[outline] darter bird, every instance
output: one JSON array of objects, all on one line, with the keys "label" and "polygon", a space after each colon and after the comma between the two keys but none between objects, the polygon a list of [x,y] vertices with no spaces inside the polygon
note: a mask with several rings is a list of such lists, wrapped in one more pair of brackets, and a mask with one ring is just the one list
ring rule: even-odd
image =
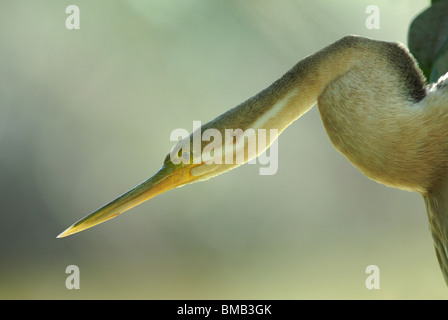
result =
[{"label": "darter bird", "polygon": [[[426,80],[410,52],[401,44],[374,40],[357,36],[347,36],[303,59],[273,84],[248,100],[222,114],[198,129],[202,133],[212,128],[223,134],[229,128],[246,130],[252,128],[257,136],[260,129],[276,129],[279,133],[317,104],[326,131],[335,148],[366,176],[384,185],[421,194],[425,202],[436,253],[445,281],[448,283],[448,73],[443,76],[435,84],[425,85]],[[160,170],[147,180],[74,224],[57,237],[65,237],[86,229],[110,219],[159,194],[192,182],[205,180],[237,167],[242,163],[205,162],[201,157],[204,141],[194,147],[191,142],[197,132],[193,132],[188,138],[180,141],[166,158]],[[224,142],[223,149],[247,151],[247,140],[234,138]],[[265,148],[259,148],[251,155],[248,151],[242,162],[247,162],[265,150],[271,143],[267,143]],[[216,152],[215,156],[224,157],[223,153]]]}]

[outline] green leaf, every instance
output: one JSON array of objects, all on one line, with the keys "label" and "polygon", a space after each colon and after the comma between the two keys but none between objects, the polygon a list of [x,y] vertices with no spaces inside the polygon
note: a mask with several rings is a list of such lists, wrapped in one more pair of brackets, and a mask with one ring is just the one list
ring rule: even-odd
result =
[{"label": "green leaf", "polygon": [[444,44],[442,48],[441,48],[433,66],[431,73],[430,80],[430,82],[437,82],[440,76],[441,76],[448,72],[448,39]]},{"label": "green leaf", "polygon": [[448,37],[448,1],[444,0],[433,1],[433,5],[420,14],[412,22],[408,34],[408,46],[411,52],[417,60],[423,72],[428,79],[432,79],[433,69],[437,59],[439,59],[437,69],[434,74],[446,73],[448,69],[443,72],[443,67],[446,66],[444,62],[446,58],[446,49],[442,52]]}]

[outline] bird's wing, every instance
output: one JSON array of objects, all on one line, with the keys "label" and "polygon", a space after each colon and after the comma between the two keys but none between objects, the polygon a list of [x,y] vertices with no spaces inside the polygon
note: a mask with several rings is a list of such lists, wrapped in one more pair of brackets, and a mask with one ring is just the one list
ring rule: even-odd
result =
[{"label": "bird's wing", "polygon": [[443,187],[434,192],[430,192],[425,195],[424,196],[430,227],[434,242],[437,257],[446,283],[448,284],[448,185],[446,182]]}]

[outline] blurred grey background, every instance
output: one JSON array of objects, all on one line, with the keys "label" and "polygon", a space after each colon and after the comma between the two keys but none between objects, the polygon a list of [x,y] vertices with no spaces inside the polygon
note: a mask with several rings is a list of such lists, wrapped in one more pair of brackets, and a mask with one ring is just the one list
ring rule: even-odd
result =
[{"label": "blurred grey background", "polygon": [[[206,0],[166,1],[125,0],[121,1],[3,0],[0,5],[0,295],[2,299],[393,299],[423,299],[446,298],[447,292],[435,255],[422,198],[418,195],[388,188],[367,179],[331,146],[315,108],[285,131],[279,138],[279,170],[274,176],[260,176],[256,165],[246,165],[209,181],[180,188],[159,196],[104,224],[65,239],[56,239],[57,235],[77,220],[152,175],[159,167],[172,146],[169,136],[174,128],[192,129],[192,120],[208,121],[265,88],[301,59],[348,34],[357,34],[383,40],[406,42],[407,31],[411,20],[428,5],[430,1],[329,1],[210,1]],[[65,7],[78,4],[81,15],[81,30],[67,30]],[[380,30],[369,30],[365,27],[366,7],[371,4],[380,7]],[[73,264],[80,268],[81,290],[67,290],[65,268]],[[380,267],[380,290],[367,290],[365,268],[372,264]]]}]

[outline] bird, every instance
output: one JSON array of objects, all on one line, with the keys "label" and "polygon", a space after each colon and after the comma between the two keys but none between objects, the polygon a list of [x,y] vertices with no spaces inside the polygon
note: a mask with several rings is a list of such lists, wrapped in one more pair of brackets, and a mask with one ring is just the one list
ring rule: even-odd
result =
[{"label": "bird", "polygon": [[274,131],[278,135],[290,125],[317,104],[325,130],[334,147],[368,178],[387,186],[418,193],[423,197],[438,261],[445,281],[448,286],[448,72],[435,83],[428,84],[416,60],[405,46],[398,42],[388,42],[349,34],[301,60],[271,85],[257,94],[205,124],[177,143],[166,157],[161,168],[151,177],[127,192],[73,224],[60,234],[58,238],[69,236],[113,218],[139,204],[171,189],[199,181],[203,181],[235,168],[259,155],[269,147],[273,139],[252,153],[246,152],[243,161],[234,162],[207,161],[200,157],[206,142],[193,143],[195,134],[202,134],[210,128],[222,134],[222,150],[211,155],[216,160],[224,157],[223,152],[238,151],[248,151],[248,140],[240,137],[225,138],[225,130],[231,128],[246,130],[253,129],[251,134],[258,136],[261,129]]}]

